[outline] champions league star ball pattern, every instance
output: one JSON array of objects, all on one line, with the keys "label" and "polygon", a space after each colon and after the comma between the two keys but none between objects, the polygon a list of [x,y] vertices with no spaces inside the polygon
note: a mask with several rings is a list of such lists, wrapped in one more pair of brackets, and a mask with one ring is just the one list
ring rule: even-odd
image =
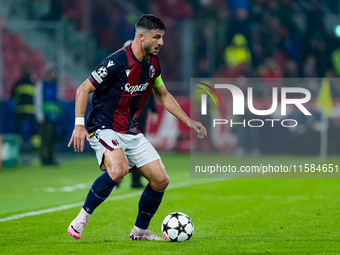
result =
[{"label": "champions league star ball pattern", "polygon": [[102,78],[106,77],[108,72],[106,67],[102,66],[100,66],[97,71],[97,74]]},{"label": "champions league star ball pattern", "polygon": [[168,241],[177,242],[181,242],[186,241],[190,239],[193,233],[194,229],[194,225],[192,221],[189,216],[183,213],[179,212],[174,212],[165,217],[162,224],[162,231],[163,235]]}]

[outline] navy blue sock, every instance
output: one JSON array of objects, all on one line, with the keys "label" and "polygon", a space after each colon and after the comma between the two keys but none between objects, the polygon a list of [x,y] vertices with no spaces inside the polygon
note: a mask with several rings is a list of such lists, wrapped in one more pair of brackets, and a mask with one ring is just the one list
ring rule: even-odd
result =
[{"label": "navy blue sock", "polygon": [[108,197],[113,189],[117,183],[111,179],[111,178],[107,172],[105,172],[97,178],[92,185],[84,203],[83,208],[87,213],[92,214],[95,209]]},{"label": "navy blue sock", "polygon": [[152,189],[149,184],[148,184],[143,192],[139,201],[139,209],[137,217],[135,224],[138,227],[142,229],[148,229],[149,224],[152,218],[156,212],[162,200],[162,199],[164,192],[158,192]]}]

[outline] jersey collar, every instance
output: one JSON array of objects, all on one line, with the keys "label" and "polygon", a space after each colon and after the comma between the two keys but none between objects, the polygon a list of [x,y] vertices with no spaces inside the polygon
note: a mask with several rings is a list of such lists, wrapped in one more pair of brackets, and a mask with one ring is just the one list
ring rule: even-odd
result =
[{"label": "jersey collar", "polygon": [[142,65],[144,63],[149,61],[149,55],[147,59],[143,61],[139,61],[134,54],[133,50],[132,52],[131,44],[133,43],[131,43],[127,46],[128,48],[128,50],[130,50],[132,54],[133,59],[134,59],[137,64]]}]

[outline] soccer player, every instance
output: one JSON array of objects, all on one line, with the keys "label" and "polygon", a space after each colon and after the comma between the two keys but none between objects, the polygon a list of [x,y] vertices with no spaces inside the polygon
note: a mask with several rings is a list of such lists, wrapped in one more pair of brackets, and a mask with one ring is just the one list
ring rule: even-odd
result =
[{"label": "soccer player", "polygon": [[[114,187],[118,184],[131,169],[135,171],[146,178],[149,182],[142,194],[139,201],[138,212],[135,224],[129,236],[130,240],[164,240],[148,230],[149,223],[156,212],[162,200],[163,194],[169,183],[169,179],[159,155],[150,143],[138,129],[137,119],[145,102],[152,90],[163,107],[188,126],[196,131],[199,138],[206,136],[206,129],[202,124],[189,118],[180,107],[164,85],[161,76],[161,69],[157,55],[163,43],[163,38],[166,28],[163,22],[155,16],[147,14],[140,17],[135,25],[135,37],[132,43],[110,55],[101,63],[81,85],[77,90],[75,110],[75,126],[68,146],[73,145],[76,152],[83,152],[85,139],[90,142],[91,147],[95,150],[99,166],[105,172],[93,182],[79,215],[69,224],[68,234],[75,238],[79,239],[93,212],[109,195]],[[87,121],[87,130],[84,125],[84,117],[89,95],[93,91],[92,104]]]}]

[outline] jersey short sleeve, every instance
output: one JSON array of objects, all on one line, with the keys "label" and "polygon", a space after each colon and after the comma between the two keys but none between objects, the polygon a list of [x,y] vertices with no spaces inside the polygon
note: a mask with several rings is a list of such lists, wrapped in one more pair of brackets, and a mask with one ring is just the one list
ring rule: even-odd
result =
[{"label": "jersey short sleeve", "polygon": [[116,81],[117,78],[122,68],[121,60],[115,54],[111,54],[113,55],[108,56],[102,63],[98,65],[94,71],[90,75],[89,79],[93,86],[97,89],[104,89],[111,84]]}]

